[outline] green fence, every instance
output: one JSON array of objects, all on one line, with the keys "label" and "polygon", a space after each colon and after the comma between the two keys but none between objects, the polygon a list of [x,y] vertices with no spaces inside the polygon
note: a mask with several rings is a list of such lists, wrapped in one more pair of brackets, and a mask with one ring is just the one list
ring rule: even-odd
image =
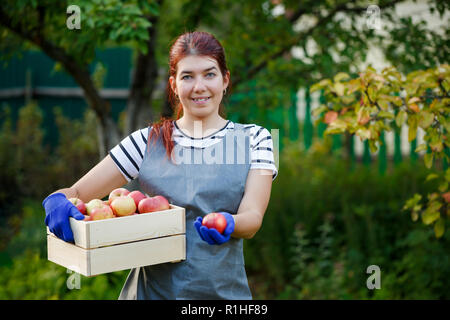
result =
[{"label": "green fence", "polygon": [[[43,112],[43,125],[45,129],[44,143],[52,147],[58,143],[58,132],[54,119],[53,110],[55,106],[61,107],[64,115],[72,119],[82,118],[83,113],[87,106],[81,90],[71,77],[65,73],[55,71],[55,62],[40,51],[25,51],[19,56],[15,57],[8,61],[4,61],[0,67],[0,107],[2,111],[6,106],[10,106],[12,119],[15,125],[18,114],[18,109],[23,106],[31,99],[37,101]],[[104,87],[101,93],[111,104],[112,117],[117,120],[121,111],[125,108],[128,92],[132,62],[132,52],[127,48],[113,48],[97,51],[95,61],[89,66],[92,72],[100,61],[107,71],[104,81]]]}]

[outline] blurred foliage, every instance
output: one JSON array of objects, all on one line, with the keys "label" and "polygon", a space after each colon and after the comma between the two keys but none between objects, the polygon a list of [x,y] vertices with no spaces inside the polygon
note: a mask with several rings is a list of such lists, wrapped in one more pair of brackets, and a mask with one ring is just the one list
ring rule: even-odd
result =
[{"label": "blurred foliage", "polygon": [[[154,1],[133,0],[125,2],[117,0],[85,0],[77,1],[76,5],[80,8],[80,29],[75,29],[71,32],[67,32],[66,20],[72,21],[70,15],[66,14],[67,9],[71,4],[66,1],[36,0],[13,1],[5,0],[2,4],[0,19],[2,26],[13,27],[23,37],[35,44],[39,45],[42,39],[51,44],[55,44],[76,61],[81,64],[92,62],[95,56],[95,49],[100,46],[107,46],[111,44],[120,45],[126,45],[147,53],[146,40],[150,39],[147,29],[152,24],[146,19],[146,15],[158,15],[158,4]],[[23,41],[17,41],[17,34],[2,28],[0,34],[1,44],[1,55],[6,57],[13,56],[16,52],[30,47],[30,43]]]},{"label": "blurred foliage", "polygon": [[[438,239],[434,237],[433,231],[412,222],[409,215],[401,211],[403,203],[414,192],[425,193],[436,187],[436,180],[423,181],[430,171],[423,165],[406,161],[397,166],[390,167],[385,175],[380,175],[377,165],[367,166],[342,160],[339,154],[331,153],[331,136],[325,136],[325,140],[316,140],[308,151],[303,150],[298,143],[287,143],[280,155],[280,172],[273,186],[271,200],[261,229],[253,239],[244,241],[247,274],[254,298],[263,299],[450,299],[448,288],[450,284],[449,233]],[[44,194],[26,194],[15,179],[10,186],[22,195],[11,199],[23,199],[8,220],[9,227],[15,226],[0,251],[0,299],[117,299],[129,271],[123,271],[89,278],[79,275],[80,289],[69,289],[68,282],[76,276],[62,267],[47,261],[44,213],[41,203]],[[94,127],[95,117],[88,110],[83,120],[75,121],[64,118],[56,108],[58,124],[62,133],[57,150],[59,162],[50,155],[46,155],[47,176],[29,176],[25,181],[43,181],[55,188],[64,183],[59,180],[73,181],[96,162],[95,133],[88,129]],[[365,272],[369,265],[378,265],[381,270],[381,289],[369,290],[365,284],[370,275]],[[2,155],[9,150],[7,141],[14,141],[13,136],[20,134],[11,128],[11,120],[6,120],[2,130]],[[39,108],[35,105],[28,109],[39,115]],[[2,208],[10,208],[9,204],[2,203]]]},{"label": "blurred foliage", "polygon": [[[109,299],[117,299],[126,277],[127,271],[120,272],[88,278],[81,275],[69,273],[67,269],[47,261],[46,244],[46,232],[43,220],[44,213],[40,202],[33,200],[26,200],[20,213],[22,222],[21,230],[10,242],[6,250],[2,252],[2,260],[0,266],[0,299]],[[73,284],[79,283],[79,289],[75,288],[69,289],[68,281]],[[79,277],[76,281],[71,279],[75,276]]]},{"label": "blurred foliage", "polygon": [[[317,139],[307,153],[296,143],[287,144],[280,155],[280,172],[272,189],[271,199],[260,230],[253,239],[245,242],[246,268],[255,298],[288,299],[449,299],[450,260],[448,254],[450,247],[450,237],[447,232],[443,237],[436,239],[433,231],[411,221],[409,214],[401,211],[404,202],[413,193],[426,193],[436,187],[436,181],[431,180],[423,183],[429,172],[424,165],[406,161],[397,166],[391,165],[385,174],[380,175],[377,163],[367,166],[360,163],[353,164],[330,152],[331,137],[326,135],[324,143]],[[381,289],[369,290],[366,286],[367,277],[366,270],[369,265],[378,265],[381,270]]]},{"label": "blurred foliage", "polygon": [[60,108],[54,108],[56,122],[59,132],[59,143],[55,151],[51,153],[48,145],[43,145],[42,112],[36,102],[31,102],[20,109],[17,124],[13,125],[11,118],[11,112],[9,107],[3,108],[1,115],[0,142],[0,251],[8,240],[20,227],[21,219],[16,215],[22,205],[22,198],[43,199],[47,195],[55,190],[65,187],[77,180],[98,162],[97,136],[96,131],[91,129],[97,127],[97,121],[92,110],[87,109],[82,119],[78,120],[70,120],[63,115]]},{"label": "blurred foliage", "polygon": [[[324,121],[327,125],[324,134],[338,134],[346,132],[357,135],[362,141],[368,140],[370,151],[376,152],[381,141],[381,133],[391,131],[402,127],[406,122],[408,126],[408,141],[412,142],[416,139],[419,127],[424,130],[424,142],[416,148],[414,152],[428,151],[423,157],[425,166],[430,169],[436,160],[443,159],[449,164],[450,139],[447,137],[450,132],[450,65],[443,64],[438,67],[425,70],[417,70],[404,76],[393,67],[385,68],[378,74],[375,69],[369,67],[356,78],[351,79],[348,74],[341,72],[337,74],[331,79],[324,79],[311,87],[311,91],[324,90],[326,102],[313,111],[313,115],[320,116],[316,122]],[[414,221],[418,220],[420,214],[423,224],[429,225],[433,224],[436,237],[441,237],[445,231],[445,222],[450,216],[450,193],[447,188],[450,181],[450,168],[428,175],[427,180],[437,179],[439,184],[433,192],[428,194],[426,204],[419,203],[423,196],[417,193],[405,203],[404,209],[412,212],[411,216]]]},{"label": "blurred foliage", "polygon": [[[165,1],[161,7],[157,1],[80,1],[82,29],[68,32],[65,23],[67,2],[10,0],[2,2],[0,37],[2,56],[10,57],[31,46],[9,30],[12,26],[35,41],[41,38],[58,47],[82,65],[92,61],[96,48],[114,45],[125,45],[145,54],[149,25],[148,16],[160,15],[156,53],[160,66],[166,66],[168,45],[181,32],[195,29],[213,32],[225,47],[235,92],[243,95],[228,107],[228,113],[241,123],[258,123],[269,128],[280,128],[292,91],[341,72],[349,73],[365,60],[372,40],[376,40],[388,59],[403,73],[434,67],[448,58],[448,29],[442,34],[426,29],[423,23],[413,24],[411,19],[398,16],[386,0],[377,2],[383,11],[383,24],[390,27],[385,36],[358,25],[355,21],[364,14],[368,3],[331,1],[270,1],[260,0],[238,1]],[[273,186],[271,200],[261,229],[253,239],[245,242],[245,256],[249,281],[255,298],[306,299],[403,299],[407,298],[448,299],[450,272],[448,232],[436,240],[432,231],[412,222],[409,215],[401,211],[403,204],[412,193],[426,194],[437,188],[436,179],[426,180],[429,171],[423,166],[406,162],[389,169],[387,175],[380,175],[377,167],[354,166],[329,153],[329,138],[317,143],[306,153],[297,143],[286,145],[280,157],[280,172]],[[13,125],[7,108],[3,110],[0,132],[0,299],[116,299],[125,280],[126,271],[89,278],[81,277],[80,289],[68,290],[66,281],[71,275],[63,268],[47,261],[42,199],[49,193],[76,181],[98,161],[95,117],[89,109],[81,121],[66,119],[57,108],[55,114],[60,134],[56,153],[50,154],[47,146],[42,145],[42,114],[36,104],[30,102],[20,114],[17,126]],[[373,264],[381,267],[381,290],[366,289],[366,267]],[[441,16],[448,11],[449,3],[444,1],[430,1],[430,9],[439,12]],[[101,87],[103,70],[99,64],[96,86]],[[293,57],[292,48],[300,52],[300,57]],[[273,13],[282,2],[284,10]]]}]

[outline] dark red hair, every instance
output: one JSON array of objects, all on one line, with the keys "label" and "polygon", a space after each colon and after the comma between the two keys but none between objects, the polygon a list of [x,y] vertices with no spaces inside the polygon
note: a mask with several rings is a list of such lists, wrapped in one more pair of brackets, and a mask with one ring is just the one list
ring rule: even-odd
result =
[{"label": "dark red hair", "polygon": [[[169,56],[169,79],[172,75],[176,79],[177,69],[177,65],[180,60],[190,55],[207,56],[214,58],[217,62],[224,78],[228,70],[226,64],[225,53],[224,49],[220,43],[211,33],[197,31],[195,32],[187,32],[177,37],[171,45]],[[148,140],[148,145],[153,136],[154,138],[154,144],[160,135],[160,130],[162,127],[162,140],[166,150],[168,158],[171,159],[171,154],[174,147],[174,143],[172,139],[173,125],[173,118],[161,117],[159,121],[152,124],[153,127]],[[175,114],[175,121],[182,117],[183,110],[182,105],[172,89],[168,80],[166,90],[169,103]],[[219,108],[219,113],[222,117],[226,117],[222,102]],[[231,79],[226,91],[229,92],[231,88]]]}]

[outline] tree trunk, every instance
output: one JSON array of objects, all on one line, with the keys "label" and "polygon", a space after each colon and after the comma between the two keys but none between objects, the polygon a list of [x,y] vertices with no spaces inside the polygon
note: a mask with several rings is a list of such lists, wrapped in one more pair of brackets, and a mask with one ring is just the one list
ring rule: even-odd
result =
[{"label": "tree trunk", "polygon": [[147,42],[147,54],[143,54],[139,52],[135,65],[132,81],[130,93],[127,103],[127,115],[125,125],[125,130],[124,134],[127,135],[147,125],[154,120],[156,116],[152,108],[152,97],[157,79],[158,75],[158,67],[155,55],[157,32],[158,15],[147,18],[152,25],[148,28],[149,38]]},{"label": "tree trunk", "polygon": [[70,59],[64,52],[48,43],[41,43],[42,50],[50,57],[56,61],[60,61],[66,70],[83,90],[84,94],[89,106],[95,111],[99,125],[97,130],[99,145],[99,156],[100,160],[104,158],[109,150],[119,143],[120,139],[120,135],[118,127],[111,116],[110,107],[110,103],[102,98],[99,93],[99,91],[95,86],[89,73],[87,66],[81,66],[76,63],[74,59]]},{"label": "tree trunk", "polygon": [[[120,136],[118,128],[116,124],[113,120],[110,113],[110,105],[107,101],[100,97],[99,91],[95,86],[89,73],[88,66],[78,64],[74,58],[62,48],[48,41],[40,32],[39,28],[31,31],[24,29],[21,25],[13,23],[11,18],[5,12],[0,9],[0,24],[9,29],[20,37],[31,42],[40,48],[44,53],[55,61],[60,62],[68,73],[73,77],[76,82],[83,90],[84,94],[89,106],[95,111],[99,124],[98,132],[99,146],[99,153],[100,159],[104,158],[107,152],[119,142]],[[40,11],[40,19],[44,15]],[[44,23],[42,19],[40,23]],[[42,12],[42,5],[40,9]]]}]

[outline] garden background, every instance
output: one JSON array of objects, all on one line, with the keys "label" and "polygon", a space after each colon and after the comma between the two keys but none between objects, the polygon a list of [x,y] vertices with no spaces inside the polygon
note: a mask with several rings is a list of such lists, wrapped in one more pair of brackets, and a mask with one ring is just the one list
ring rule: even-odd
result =
[{"label": "garden background", "polygon": [[[261,299],[448,299],[450,295],[450,237],[448,232],[437,238],[433,229],[414,219],[402,207],[416,193],[426,196],[437,189],[436,180],[426,180],[430,173],[441,174],[449,165],[444,159],[430,169],[423,164],[423,157],[430,151],[415,152],[416,147],[424,141],[424,131],[418,130],[416,139],[409,141],[407,124],[383,135],[384,146],[372,153],[367,142],[350,133],[324,135],[327,125],[312,112],[327,102],[324,90],[312,92],[308,89],[318,82],[344,71],[354,79],[370,65],[378,71],[392,65],[403,74],[436,67],[449,61],[449,3],[442,1],[285,1],[281,0],[219,1],[128,1],[102,0],[67,2],[66,1],[2,1],[0,12],[0,117],[0,299],[116,299],[128,273],[124,271],[88,278],[81,276],[80,288],[69,288],[68,280],[73,274],[66,269],[47,261],[43,199],[56,189],[70,186],[100,160],[122,138],[135,130],[172,113],[166,98],[168,48],[177,35],[188,30],[212,31],[225,48],[232,81],[231,93],[225,102],[228,119],[242,123],[256,123],[270,129],[276,138],[276,158],[280,173],[273,184],[271,199],[261,229],[253,239],[244,241],[247,274],[254,298]],[[378,265],[381,272],[381,288],[369,289],[367,267]],[[80,7],[80,30],[67,7],[74,3]]]}]

